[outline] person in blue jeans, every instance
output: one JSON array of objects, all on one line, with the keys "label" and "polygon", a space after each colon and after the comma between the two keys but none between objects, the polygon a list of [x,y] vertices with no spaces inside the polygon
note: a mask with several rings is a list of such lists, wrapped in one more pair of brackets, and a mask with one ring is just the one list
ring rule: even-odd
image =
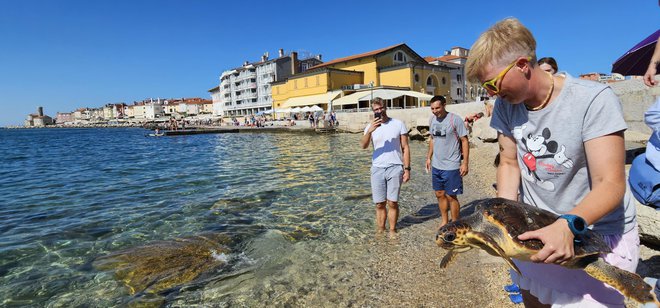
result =
[{"label": "person in blue jeans", "polygon": [[463,186],[462,177],[468,174],[469,150],[467,135],[467,130],[461,117],[446,110],[446,99],[442,96],[434,96],[431,100],[431,110],[433,114],[429,121],[429,127],[432,138],[430,139],[426,163],[426,172],[432,171],[432,183],[438,203],[441,215],[441,222],[440,227],[448,223],[449,219],[448,214],[451,213],[452,221],[459,218],[459,210],[460,204],[456,196],[463,193]]}]

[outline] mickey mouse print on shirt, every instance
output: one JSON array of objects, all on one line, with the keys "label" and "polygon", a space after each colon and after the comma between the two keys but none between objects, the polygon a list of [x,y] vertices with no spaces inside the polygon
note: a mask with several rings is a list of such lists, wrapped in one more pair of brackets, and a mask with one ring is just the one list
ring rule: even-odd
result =
[{"label": "mickey mouse print on shirt", "polygon": [[555,191],[555,185],[548,179],[542,179],[538,174],[539,168],[543,168],[546,173],[558,176],[565,173],[562,167],[568,169],[574,165],[572,160],[566,156],[566,147],[551,139],[551,132],[549,128],[544,128],[541,134],[527,133],[526,137],[525,134],[526,125],[514,127],[513,134],[514,138],[524,146],[525,151],[521,159],[527,170],[521,172],[523,178],[547,191]]}]

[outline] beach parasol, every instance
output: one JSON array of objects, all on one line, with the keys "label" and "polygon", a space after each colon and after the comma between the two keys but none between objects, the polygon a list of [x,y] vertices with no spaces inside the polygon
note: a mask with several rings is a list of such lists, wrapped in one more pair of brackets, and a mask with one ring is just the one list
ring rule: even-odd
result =
[{"label": "beach parasol", "polygon": [[658,30],[637,44],[628,51],[613,63],[612,68],[612,73],[618,73],[625,76],[643,75],[645,74],[651,59],[657,40],[660,35],[660,30]]}]

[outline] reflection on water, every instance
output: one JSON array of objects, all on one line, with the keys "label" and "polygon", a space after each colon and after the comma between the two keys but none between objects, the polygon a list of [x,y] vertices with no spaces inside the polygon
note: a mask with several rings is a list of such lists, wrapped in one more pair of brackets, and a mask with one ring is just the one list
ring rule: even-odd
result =
[{"label": "reflection on water", "polygon": [[[277,304],[307,305],[354,304],[357,284],[369,280],[359,268],[364,258],[368,258],[373,228],[373,206],[370,199],[369,181],[370,151],[359,149],[359,135],[336,134],[231,134],[146,138],[142,129],[97,129],[61,130],[0,130],[0,155],[7,158],[0,171],[0,212],[0,305],[111,306],[129,303],[146,291],[157,295],[156,302],[180,306],[203,304],[263,306]],[[179,245],[178,239],[195,237],[202,234],[222,234],[230,239],[225,242],[206,242],[200,246]],[[413,160],[420,170],[426,148],[423,144],[413,142]],[[181,252],[200,248],[204,249],[203,258],[183,257]],[[402,201],[402,216],[424,205]],[[173,267],[188,279],[174,279]]]}]

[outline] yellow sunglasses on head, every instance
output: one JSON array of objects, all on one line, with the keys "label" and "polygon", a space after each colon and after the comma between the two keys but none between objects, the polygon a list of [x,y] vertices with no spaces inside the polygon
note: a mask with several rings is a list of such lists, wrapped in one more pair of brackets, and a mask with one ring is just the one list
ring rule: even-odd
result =
[{"label": "yellow sunglasses on head", "polygon": [[[497,94],[500,90],[496,84],[498,80],[502,79],[511,68],[517,63],[519,59],[517,58],[503,70],[495,77],[494,78],[484,82],[482,85],[485,89],[493,93],[493,95]],[[531,57],[527,57],[527,61],[531,61]]]}]

